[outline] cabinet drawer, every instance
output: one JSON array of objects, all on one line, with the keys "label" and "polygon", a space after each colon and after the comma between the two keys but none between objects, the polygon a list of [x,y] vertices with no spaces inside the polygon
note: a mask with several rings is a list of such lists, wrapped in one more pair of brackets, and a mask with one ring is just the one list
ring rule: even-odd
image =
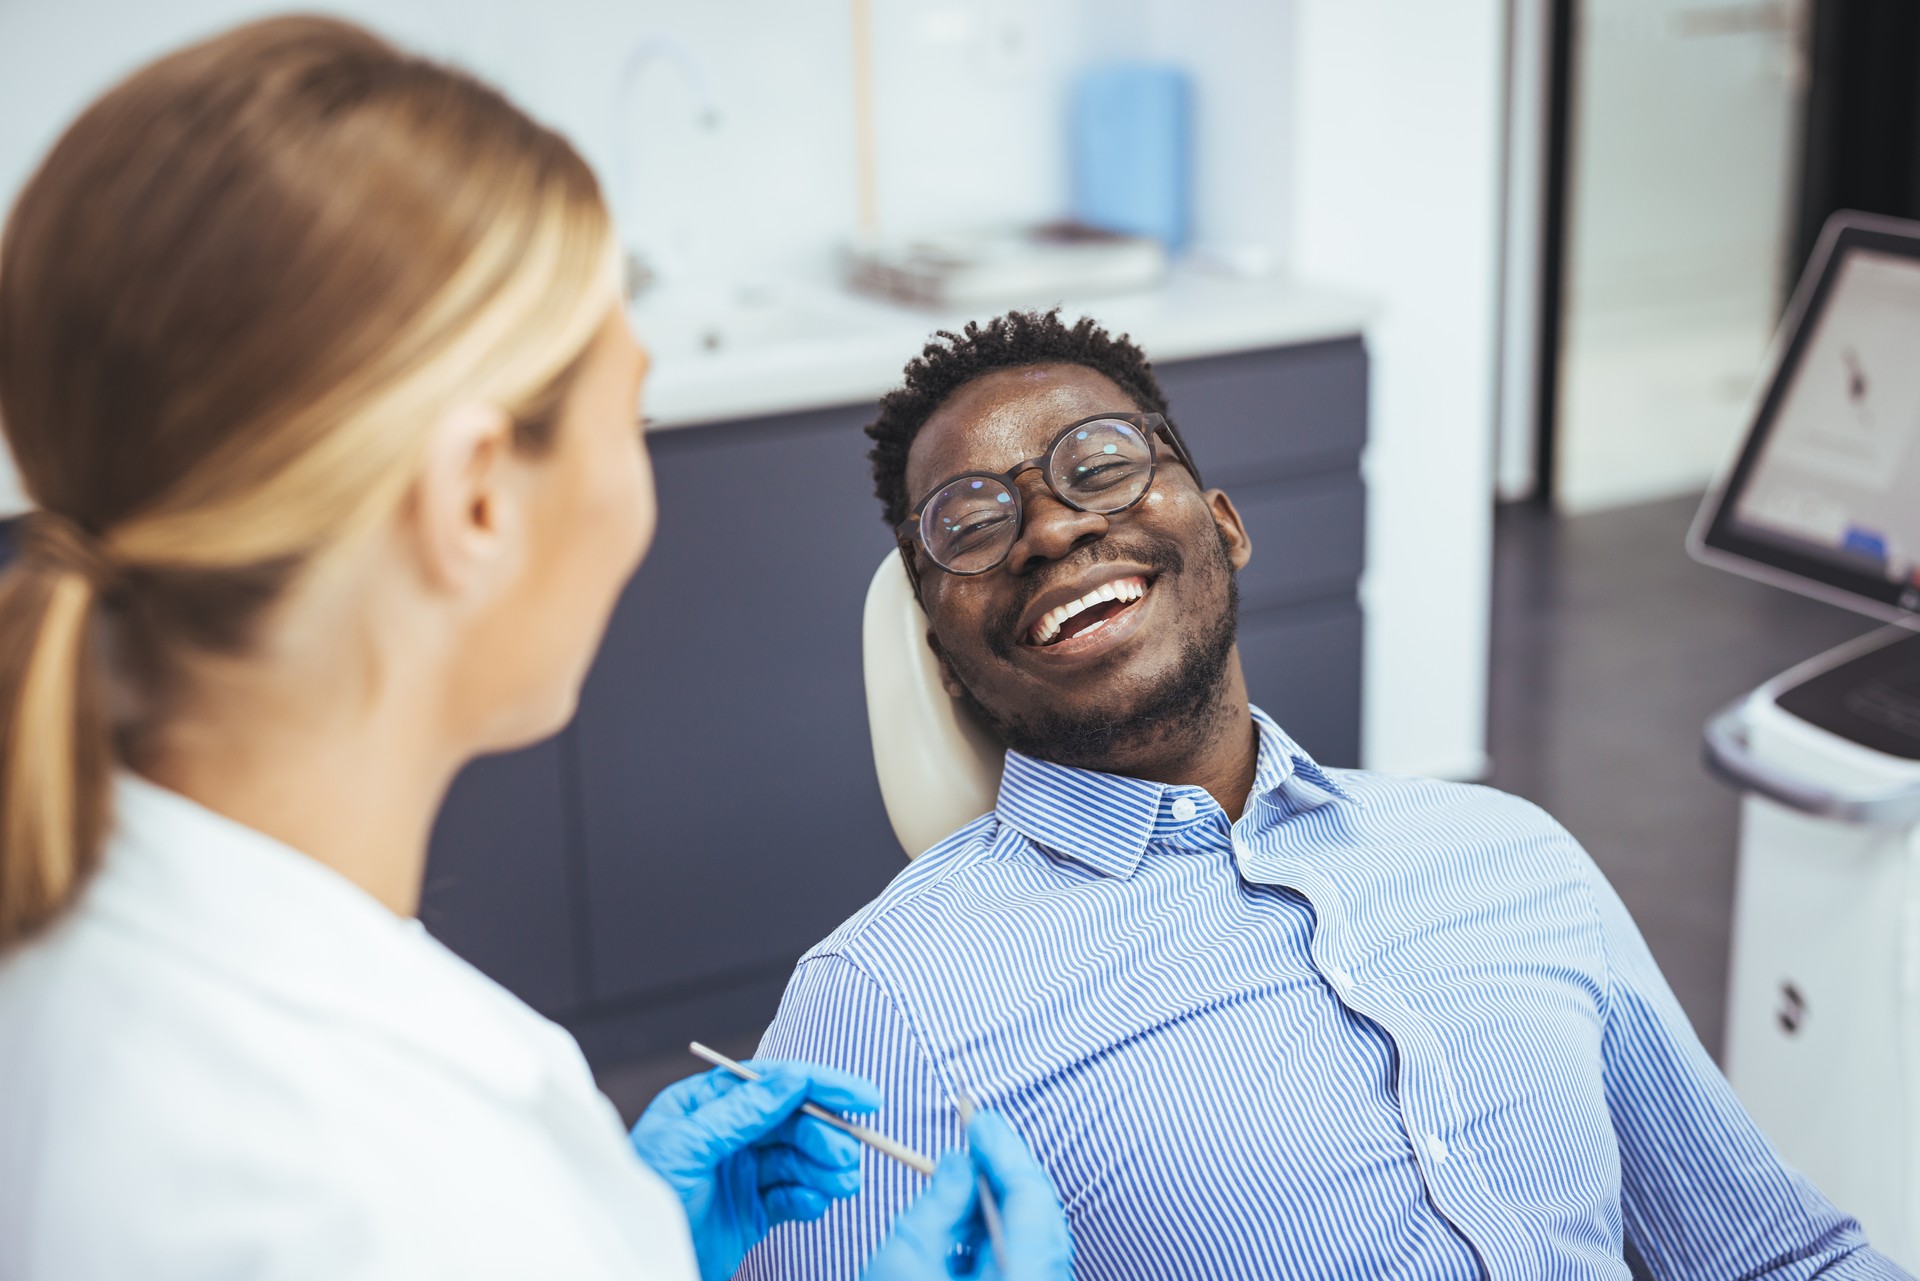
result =
[{"label": "cabinet drawer", "polygon": [[1230,492],[1253,543],[1252,558],[1239,575],[1243,609],[1257,609],[1321,597],[1350,594],[1364,567],[1366,504],[1364,485],[1357,473],[1321,475],[1302,482],[1235,486]]},{"label": "cabinet drawer", "polygon": [[1352,469],[1365,442],[1367,411],[1367,363],[1363,344],[1357,339],[1167,363],[1154,370],[1169,400],[1171,415],[1190,445],[1207,484],[1223,486],[1249,481],[1283,479],[1306,471]]},{"label": "cabinet drawer", "polygon": [[668,432],[652,439],[661,517],[654,548],[621,598],[583,693],[576,728],[595,1001],[657,999],[735,983],[743,972],[790,964],[887,884],[903,861],[879,796],[865,708],[860,622],[867,583],[892,543],[871,496],[862,425],[871,409],[853,408]]},{"label": "cabinet drawer", "polygon": [[570,886],[578,872],[579,850],[572,845],[563,757],[565,739],[555,738],[523,750],[476,760],[459,773],[447,797],[432,834],[419,917],[438,939],[535,1008],[551,1015],[570,1008],[585,995],[580,991]]},{"label": "cabinet drawer", "polygon": [[1331,766],[1353,767],[1359,763],[1363,621],[1357,600],[1350,598],[1291,609],[1244,613],[1239,628],[1239,643],[1251,701],[1271,715],[1316,761]]}]

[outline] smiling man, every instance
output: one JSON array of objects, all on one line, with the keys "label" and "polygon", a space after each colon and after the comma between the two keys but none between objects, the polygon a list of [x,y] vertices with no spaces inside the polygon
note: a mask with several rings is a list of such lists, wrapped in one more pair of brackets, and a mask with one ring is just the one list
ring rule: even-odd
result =
[{"label": "smiling man", "polygon": [[[1017,312],[928,347],[870,427],[877,490],[908,559],[949,691],[970,704],[1009,747],[997,809],[945,839],[801,961],[761,1053],[823,1062],[875,1078],[889,1099],[879,1127],[928,1152],[958,1141],[957,1091],[1005,1111],[1055,1176],[1072,1220],[1080,1280],[1305,1276],[1626,1278],[1631,1254],[1655,1277],[1902,1276],[1757,1133],[1696,1039],[1621,904],[1577,843],[1532,805],[1482,788],[1323,768],[1248,700],[1235,645],[1235,574],[1255,552],[1229,497],[1204,487],[1141,351],[1091,325]],[[862,1195],[816,1223],[776,1231],[741,1273],[756,1280],[852,1277],[919,1183],[901,1168],[869,1162]]]}]

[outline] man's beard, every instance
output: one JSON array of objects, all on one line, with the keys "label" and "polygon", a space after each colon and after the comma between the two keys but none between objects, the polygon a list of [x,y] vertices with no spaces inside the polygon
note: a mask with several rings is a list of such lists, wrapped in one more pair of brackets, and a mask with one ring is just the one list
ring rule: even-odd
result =
[{"label": "man's beard", "polygon": [[[1178,665],[1148,687],[1135,687],[1127,707],[1117,712],[1112,706],[1084,711],[1043,710],[1024,715],[999,715],[982,704],[962,674],[955,670],[964,702],[1001,742],[1031,758],[1096,770],[1104,769],[1117,758],[1132,757],[1145,745],[1166,746],[1186,742],[1199,746],[1223,715],[1221,700],[1237,633],[1238,583],[1223,537],[1214,546],[1203,572],[1225,578],[1227,597],[1225,610],[1202,630],[1186,638]],[[1178,572],[1184,557],[1169,542],[1153,567]]]}]

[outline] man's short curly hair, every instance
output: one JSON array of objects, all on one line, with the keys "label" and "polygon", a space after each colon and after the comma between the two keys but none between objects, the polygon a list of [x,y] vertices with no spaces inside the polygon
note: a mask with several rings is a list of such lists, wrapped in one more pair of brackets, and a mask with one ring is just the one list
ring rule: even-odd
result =
[{"label": "man's short curly hair", "polygon": [[889,528],[896,527],[909,515],[910,496],[905,492],[905,472],[911,444],[928,419],[960,386],[997,369],[1056,363],[1085,366],[1109,378],[1131,397],[1139,411],[1167,414],[1167,401],[1142,350],[1125,335],[1115,338],[1090,318],[1083,317],[1069,327],[1060,320],[1058,307],[1047,311],[1010,311],[984,324],[969,322],[960,333],[941,330],[905,368],[903,385],[880,398],[877,418],[864,429],[874,444],[869,454],[875,485]]}]

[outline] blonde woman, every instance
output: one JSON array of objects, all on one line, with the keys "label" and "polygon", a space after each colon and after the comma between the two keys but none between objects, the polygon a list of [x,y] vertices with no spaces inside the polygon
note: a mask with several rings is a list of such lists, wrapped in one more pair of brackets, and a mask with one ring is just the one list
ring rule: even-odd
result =
[{"label": "blonde woman", "polygon": [[[484,86],[338,22],[289,18],[243,28],[149,65],[90,107],[51,151],[11,212],[0,247],[0,418],[37,511],[0,596],[0,1278],[722,1278],[773,1222],[815,1216],[858,1185],[858,1150],[842,1135],[795,1113],[805,1099],[852,1111],[880,1103],[866,1082],[802,1065],[771,1065],[765,1085],[709,1075],[669,1089],[627,1137],[569,1038],[433,942],[414,921],[432,817],[465,760],[550,735],[567,720],[616,595],[649,544],[656,507],[633,412],[647,364],[622,318],[609,222],[591,174],[572,150]],[[874,1281],[917,1281],[984,1268],[974,1187],[983,1172],[1006,1198],[1010,1278],[1066,1277],[1066,1226],[1044,1175],[1004,1126],[983,1118],[867,1268]]]}]

